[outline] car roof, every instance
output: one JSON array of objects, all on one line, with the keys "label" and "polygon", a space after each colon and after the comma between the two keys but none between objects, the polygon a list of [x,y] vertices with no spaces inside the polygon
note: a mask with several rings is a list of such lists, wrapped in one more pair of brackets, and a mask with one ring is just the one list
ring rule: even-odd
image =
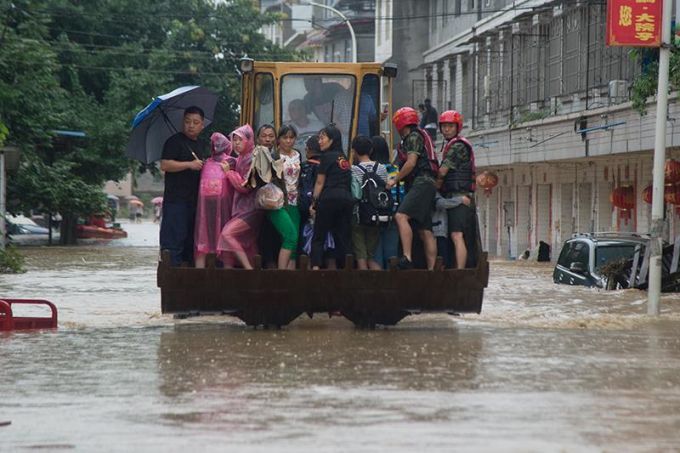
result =
[{"label": "car roof", "polygon": [[31,219],[23,215],[16,215],[18,216],[11,215],[7,215],[6,218],[9,222],[15,225],[22,225],[39,226],[38,224]]},{"label": "car roof", "polygon": [[603,233],[589,233],[575,234],[567,241],[581,240],[588,241],[602,245],[612,245],[624,243],[637,244],[646,244],[649,239],[648,235],[637,233],[605,232]]}]

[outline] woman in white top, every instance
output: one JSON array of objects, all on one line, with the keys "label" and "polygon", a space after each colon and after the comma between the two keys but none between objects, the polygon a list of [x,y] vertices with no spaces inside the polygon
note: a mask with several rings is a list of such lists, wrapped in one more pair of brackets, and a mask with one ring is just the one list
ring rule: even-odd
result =
[{"label": "woman in white top", "polygon": [[281,237],[282,243],[278,258],[278,269],[295,269],[295,263],[300,227],[300,214],[297,206],[298,202],[298,182],[301,165],[300,153],[293,146],[297,137],[297,131],[292,125],[281,126],[277,136],[277,146],[278,158],[282,163],[282,175],[280,181],[275,181],[285,193],[285,203],[281,209],[267,211],[268,218]]}]

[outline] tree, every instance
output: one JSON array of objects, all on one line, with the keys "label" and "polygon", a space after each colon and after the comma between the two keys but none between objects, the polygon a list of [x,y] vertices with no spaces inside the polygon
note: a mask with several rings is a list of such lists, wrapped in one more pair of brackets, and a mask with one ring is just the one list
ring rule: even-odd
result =
[{"label": "tree", "polygon": [[[62,233],[62,242],[72,240],[73,219],[102,208],[105,201],[100,188],[107,179],[120,179],[139,164],[126,159],[123,152],[129,136],[131,118],[155,96],[185,85],[203,85],[219,94],[218,110],[211,130],[230,131],[237,123],[240,78],[237,71],[239,58],[245,54],[260,59],[290,60],[299,57],[274,46],[258,32],[261,26],[276,18],[258,13],[251,0],[235,0],[217,3],[210,0],[92,0],[85,2],[74,0],[0,0],[0,119],[9,129],[8,140],[22,147],[24,157],[17,175],[10,180],[9,191],[13,211],[39,210],[61,213],[66,220]],[[56,130],[83,131],[86,137],[60,147]]]},{"label": "tree", "polygon": [[[632,57],[638,60],[642,68],[641,74],[636,77],[633,82],[631,94],[631,99],[633,104],[633,108],[643,115],[647,114],[647,102],[649,98],[656,95],[657,91],[658,78],[659,52],[655,49],[636,49],[631,52]],[[669,68],[669,91],[680,90],[680,43],[676,40],[671,47],[671,52]],[[671,36],[675,36],[675,31],[673,31]]]}]

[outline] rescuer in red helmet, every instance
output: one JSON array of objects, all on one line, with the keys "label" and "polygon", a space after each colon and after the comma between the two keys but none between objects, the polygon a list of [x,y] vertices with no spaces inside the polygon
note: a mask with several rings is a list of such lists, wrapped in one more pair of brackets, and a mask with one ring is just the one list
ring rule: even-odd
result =
[{"label": "rescuer in red helmet", "polygon": [[[444,198],[450,198],[463,196],[472,199],[474,195],[476,172],[474,154],[471,143],[459,134],[463,126],[463,116],[457,111],[450,110],[442,113],[439,118],[440,130],[445,140],[442,150],[442,161],[437,176],[437,187]],[[455,248],[456,266],[459,269],[465,268],[468,261],[468,251],[472,252],[475,244],[476,228],[475,218],[476,212],[475,207],[464,203],[452,208],[447,209],[448,231]]]},{"label": "rescuer in red helmet", "polygon": [[413,269],[412,252],[413,231],[409,221],[413,221],[423,242],[428,269],[433,269],[437,254],[436,241],[432,232],[432,222],[431,218],[434,198],[436,194],[435,180],[437,173],[438,166],[432,142],[428,134],[418,127],[419,118],[417,112],[413,108],[403,107],[396,111],[392,120],[402,139],[397,151],[400,162],[400,170],[396,178],[388,183],[388,189],[404,180],[407,185],[407,192],[398,209],[395,219],[399,232],[403,253],[399,263],[399,269]]}]

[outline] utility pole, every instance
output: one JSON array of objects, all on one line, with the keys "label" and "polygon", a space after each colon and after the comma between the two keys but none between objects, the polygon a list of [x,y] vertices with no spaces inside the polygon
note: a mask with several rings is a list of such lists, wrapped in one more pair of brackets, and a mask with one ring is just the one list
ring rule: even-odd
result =
[{"label": "utility pole", "polygon": [[650,245],[651,249],[649,271],[648,304],[648,315],[660,315],[660,300],[662,273],[662,242],[661,235],[663,227],[664,166],[665,162],[666,134],[668,96],[669,69],[671,37],[672,0],[663,0],[662,27],[657,93],[655,139],[653,167],[652,223]]}]

